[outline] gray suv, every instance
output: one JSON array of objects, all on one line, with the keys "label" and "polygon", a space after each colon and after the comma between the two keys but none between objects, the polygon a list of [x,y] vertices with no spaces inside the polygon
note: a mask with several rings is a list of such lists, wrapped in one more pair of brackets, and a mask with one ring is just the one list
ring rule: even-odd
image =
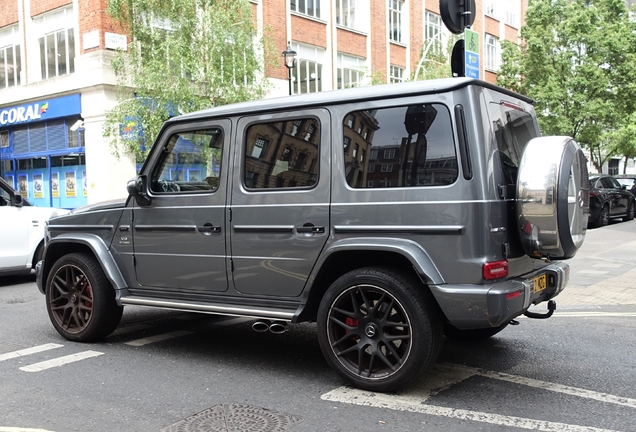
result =
[{"label": "gray suv", "polygon": [[[252,318],[254,330],[283,333],[290,323],[316,322],[319,343],[328,363],[348,382],[363,389],[389,392],[411,382],[436,360],[444,336],[464,340],[486,339],[500,331],[520,315],[547,317],[555,309],[552,299],[568,284],[569,266],[557,260],[572,258],[584,240],[589,209],[588,180],[584,154],[569,137],[540,137],[532,100],[482,81],[458,78],[325,92],[223,106],[167,120],[138,176],[128,183],[129,199],[83,207],[49,223],[44,258],[37,268],[37,281],[54,328],[70,341],[92,341],[109,335],[119,324],[125,304]],[[529,306],[549,301],[546,314],[530,313]]]}]

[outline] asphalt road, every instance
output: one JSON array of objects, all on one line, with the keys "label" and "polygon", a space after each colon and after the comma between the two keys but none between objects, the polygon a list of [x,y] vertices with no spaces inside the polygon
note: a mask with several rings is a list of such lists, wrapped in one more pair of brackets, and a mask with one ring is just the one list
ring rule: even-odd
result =
[{"label": "asphalt road", "polygon": [[[636,305],[568,307],[548,320],[519,319],[521,325],[511,326],[498,335],[482,343],[460,343],[446,340],[434,369],[403,393],[384,395],[345,388],[325,362],[318,347],[314,325],[296,325],[283,335],[253,332],[247,321],[186,313],[127,307],[119,330],[102,342],[89,344],[72,343],[60,337],[48,321],[43,297],[37,290],[32,277],[0,277],[0,432],[30,430],[61,432],[70,431],[285,431],[520,431],[529,429],[551,431],[636,431]],[[586,252],[570,261],[575,269],[578,261],[593,259],[594,245],[636,226],[632,222],[594,230],[586,240]]]}]

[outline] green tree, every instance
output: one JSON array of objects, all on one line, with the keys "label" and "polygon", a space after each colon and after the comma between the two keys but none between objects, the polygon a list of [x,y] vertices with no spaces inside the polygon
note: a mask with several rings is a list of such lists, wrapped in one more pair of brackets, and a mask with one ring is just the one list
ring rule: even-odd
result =
[{"label": "green tree", "polygon": [[461,39],[461,36],[451,35],[445,43],[436,39],[434,40],[429,39],[422,45],[419,59],[416,68],[411,79],[414,81],[432,79],[453,77],[452,73],[450,61],[453,48],[457,40]]},{"label": "green tree", "polygon": [[632,158],[636,158],[636,111],[626,118],[621,122],[621,126],[610,132],[607,140],[610,144],[610,149],[613,154],[620,155],[624,158],[623,173],[626,173],[627,161]]},{"label": "green tree", "polygon": [[261,98],[266,90],[268,82],[264,74],[265,65],[275,62],[275,58],[254,24],[249,0],[108,0],[108,12],[131,37],[128,52],[119,52],[112,65],[117,81],[117,106],[107,114],[104,130],[116,155],[133,154],[139,159],[145,156],[145,145],[154,142],[165,120],[172,116],[224,104]]},{"label": "green tree", "polygon": [[521,29],[522,43],[520,47],[510,43],[502,43],[502,65],[498,75],[498,84],[534,98],[541,128],[544,134],[565,135],[571,136],[587,149],[594,165],[600,171],[603,163],[617,151],[611,140],[616,138],[612,132],[616,130],[624,119],[634,113],[636,98],[636,22],[631,21],[624,0],[532,0],[526,13],[526,25]]}]

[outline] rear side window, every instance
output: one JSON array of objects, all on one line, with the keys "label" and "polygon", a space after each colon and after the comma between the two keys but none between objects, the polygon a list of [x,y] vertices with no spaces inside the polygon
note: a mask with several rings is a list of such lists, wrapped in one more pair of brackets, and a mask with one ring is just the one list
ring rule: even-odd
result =
[{"label": "rear side window", "polygon": [[489,114],[492,124],[500,156],[502,168],[508,184],[516,184],[518,168],[525,147],[530,140],[540,135],[537,125],[532,115],[514,104],[506,102],[496,103],[489,103]]},{"label": "rear side window", "polygon": [[249,189],[268,189],[303,188],[312,187],[318,183],[318,169],[320,134],[320,122],[315,118],[302,118],[290,120],[254,124],[247,129],[245,144],[244,161],[244,186]]},{"label": "rear side window", "polygon": [[377,188],[438,186],[452,184],[458,177],[458,167],[449,111],[446,106],[439,104],[419,104],[413,105],[352,112],[345,116],[343,123],[343,145],[346,179],[349,186],[356,188]]}]

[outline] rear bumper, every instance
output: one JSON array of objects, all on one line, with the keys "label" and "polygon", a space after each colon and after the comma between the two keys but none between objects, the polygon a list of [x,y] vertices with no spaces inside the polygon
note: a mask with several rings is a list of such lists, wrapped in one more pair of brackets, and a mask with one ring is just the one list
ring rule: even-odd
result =
[{"label": "rear bumper", "polygon": [[[518,278],[509,279],[486,285],[429,285],[431,290],[447,319],[454,326],[460,329],[469,329],[497,327],[524,313],[533,304],[537,304],[552,299],[562,291],[569,281],[569,265],[559,262],[547,266]],[[533,289],[534,285],[533,278],[545,273],[547,281],[547,287],[536,294]]]}]

